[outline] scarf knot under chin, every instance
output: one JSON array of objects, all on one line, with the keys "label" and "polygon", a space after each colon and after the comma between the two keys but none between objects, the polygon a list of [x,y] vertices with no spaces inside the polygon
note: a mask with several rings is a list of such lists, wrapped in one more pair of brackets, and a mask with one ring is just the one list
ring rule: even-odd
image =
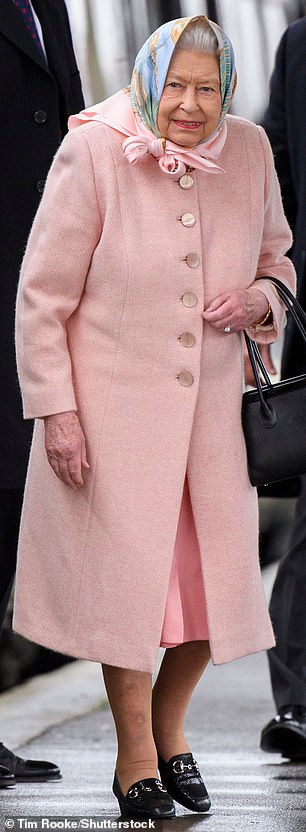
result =
[{"label": "scarf knot under chin", "polygon": [[138,135],[131,136],[123,142],[124,155],[131,164],[136,163],[144,156],[151,154],[158,160],[160,169],[165,173],[171,175],[178,180],[186,171],[187,167],[192,167],[215,173],[220,173],[224,170],[213,161],[218,157],[225,143],[227,131],[226,123],[223,123],[218,133],[208,140],[193,148],[182,147],[162,138],[157,138],[146,128],[142,125],[137,125]]},{"label": "scarf knot under chin", "polygon": [[124,155],[130,163],[135,163],[142,157],[149,154],[153,155],[159,162],[159,166],[162,171],[169,174],[175,174],[178,178],[186,172],[186,167],[183,162],[175,158],[168,149],[166,151],[167,143],[164,139],[154,138],[151,142],[149,137],[139,136],[126,139],[123,143],[123,147]]}]

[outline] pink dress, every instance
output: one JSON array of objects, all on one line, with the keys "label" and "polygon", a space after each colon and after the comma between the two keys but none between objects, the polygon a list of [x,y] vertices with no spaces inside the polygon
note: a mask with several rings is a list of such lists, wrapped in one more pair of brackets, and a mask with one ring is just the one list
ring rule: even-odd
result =
[{"label": "pink dress", "polygon": [[187,476],[186,474],[178,524],[164,616],[160,647],[173,647],[184,642],[196,640],[208,640],[208,633],[205,596],[199,548],[192,509]]}]

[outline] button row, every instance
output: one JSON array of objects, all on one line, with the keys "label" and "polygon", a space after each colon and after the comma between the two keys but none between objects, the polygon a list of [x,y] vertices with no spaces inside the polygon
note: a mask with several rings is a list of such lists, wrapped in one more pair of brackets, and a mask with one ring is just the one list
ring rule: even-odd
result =
[{"label": "button row", "polygon": [[[183,371],[178,374],[177,378],[181,386],[186,387],[190,387],[194,382],[194,378],[191,372],[187,371]],[[193,308],[198,302],[197,296],[192,292],[187,292],[180,298],[186,308]],[[189,348],[194,346],[196,342],[195,336],[189,332],[184,332],[179,338],[180,342],[184,347]],[[195,183],[193,177],[188,174],[184,174],[179,180],[179,184],[182,189],[187,190],[191,189]],[[194,227],[196,220],[193,214],[189,212],[182,214],[181,221],[185,227]],[[200,263],[200,257],[195,253],[189,253],[186,258],[187,265],[192,268],[198,267]]]}]

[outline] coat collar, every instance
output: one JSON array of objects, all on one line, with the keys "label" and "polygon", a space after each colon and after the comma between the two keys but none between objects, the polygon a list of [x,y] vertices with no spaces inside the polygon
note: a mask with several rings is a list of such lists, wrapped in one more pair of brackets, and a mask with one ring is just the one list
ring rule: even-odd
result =
[{"label": "coat collar", "polygon": [[[45,71],[49,74],[49,69],[46,62],[29,35],[25,26],[20,16],[20,13],[11,0],[1,0],[0,5],[0,32],[9,40],[16,45],[18,49],[22,51]],[[32,3],[38,11],[40,16],[40,3]]]}]

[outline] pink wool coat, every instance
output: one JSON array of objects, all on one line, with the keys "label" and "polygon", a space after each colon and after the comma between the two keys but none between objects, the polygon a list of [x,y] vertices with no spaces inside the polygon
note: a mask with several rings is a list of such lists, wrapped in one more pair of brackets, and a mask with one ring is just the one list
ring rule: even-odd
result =
[{"label": "pink wool coat", "polygon": [[[221,663],[274,645],[273,634],[263,595],[258,556],[257,492],[249,483],[240,414],[243,385],[242,336],[219,333],[202,321],[202,311],[217,294],[234,287],[250,287],[257,275],[275,275],[294,288],[294,269],[284,254],[292,240],[284,215],[270,147],[262,129],[244,120],[228,116],[228,138],[218,162],[226,172],[219,175],[194,170],[194,188],[187,190],[161,170],[152,155],[132,166],[123,158],[121,134],[99,122],[80,126],[64,139],[48,178],[45,193],[31,233],[23,265],[17,304],[17,355],[25,418],[37,417],[27,480],[20,535],[15,601],[14,629],[28,638],[65,654],[150,672],[155,670],[186,468],[199,543],[206,597],[210,646],[214,663]],[[75,492],[60,481],[49,466],[44,448],[43,415],[76,409],[86,436],[90,470],[84,473],[85,485]],[[259,282],[273,309],[274,327],[257,333],[258,340],[274,341],[286,317],[269,280]],[[187,348],[179,338],[185,331],[195,335],[195,345]],[[181,223],[182,214],[191,212],[197,221],[191,228]],[[187,292],[195,294],[195,305],[185,305]],[[190,386],[181,383],[187,371],[194,379]]]}]

